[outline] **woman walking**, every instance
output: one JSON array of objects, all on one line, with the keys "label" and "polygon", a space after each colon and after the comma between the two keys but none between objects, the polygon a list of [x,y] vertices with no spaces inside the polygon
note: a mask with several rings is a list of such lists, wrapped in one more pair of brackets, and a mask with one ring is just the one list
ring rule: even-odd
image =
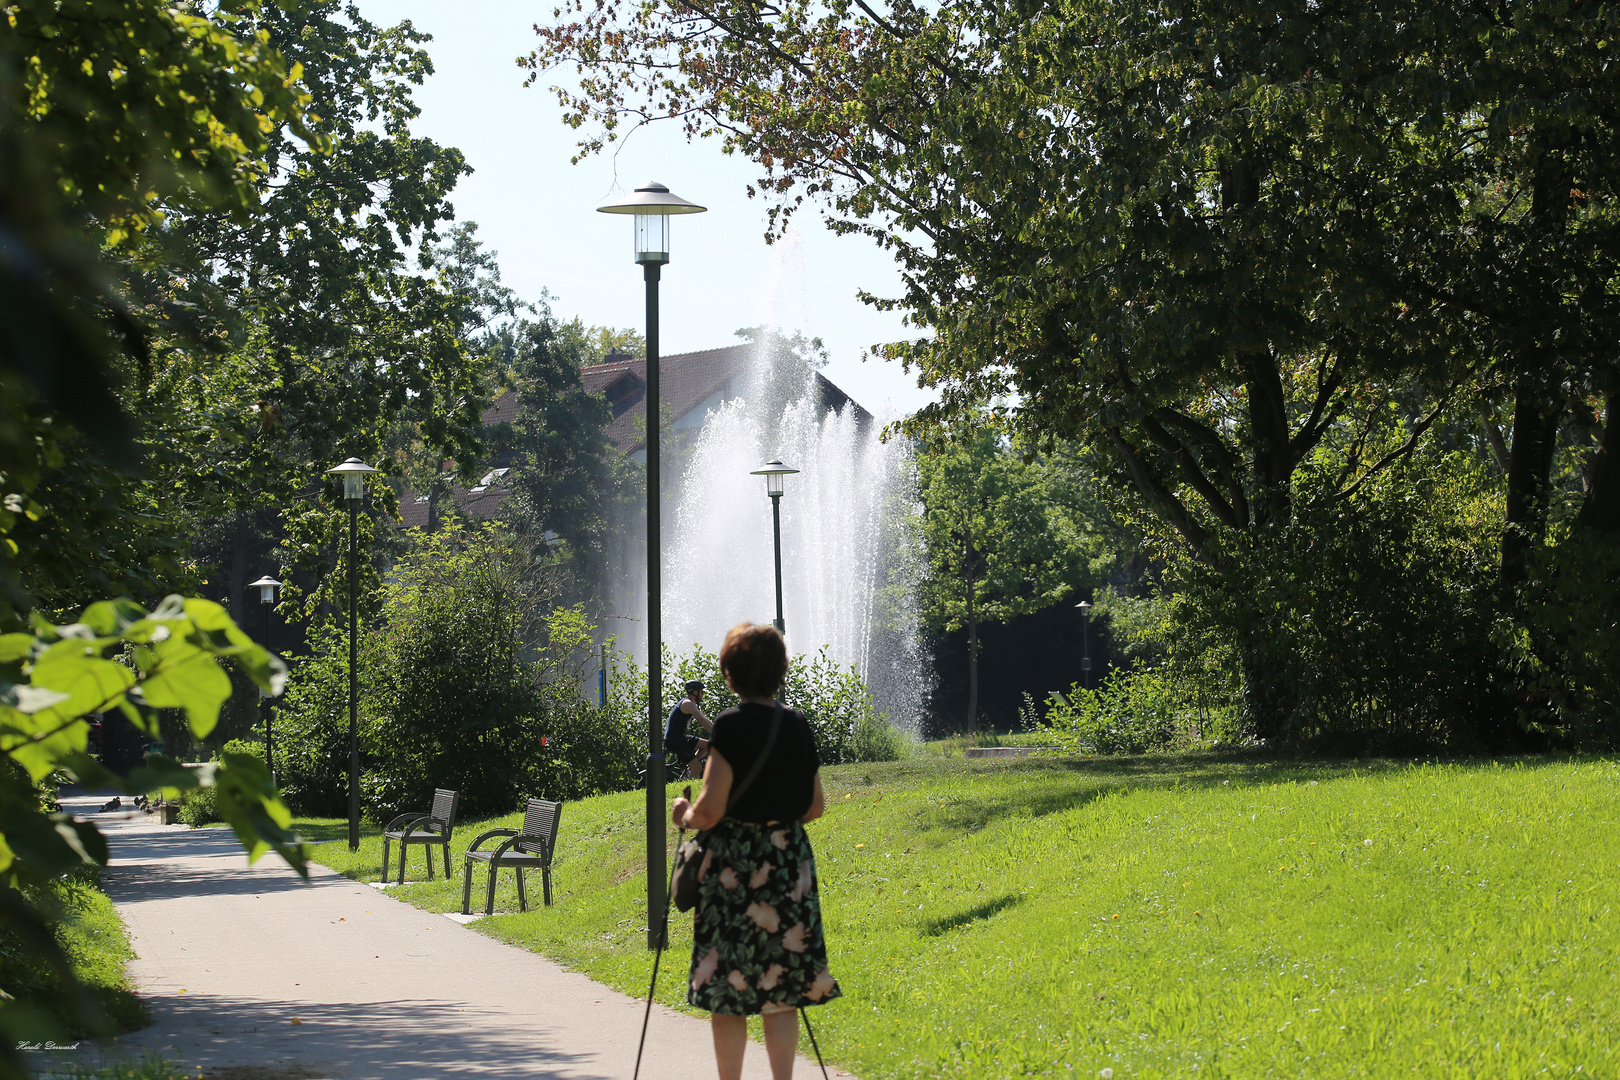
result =
[{"label": "woman walking", "polygon": [[[771,626],[741,623],[728,633],[719,657],[723,676],[741,701],[715,718],[703,788],[695,804],[678,797],[671,816],[678,829],[710,829],[708,847],[700,871],[688,1001],[709,1012],[720,1080],[739,1080],[747,1038],[747,1015],[761,1014],[773,1080],[790,1080],[798,1037],[798,1008],[825,1002],[841,995],[826,958],[813,853],[803,825],[822,815],[825,804],[814,737],[803,713],[779,706],[774,699],[786,674],[787,658],[782,636]],[[753,770],[768,749],[761,768]]]}]

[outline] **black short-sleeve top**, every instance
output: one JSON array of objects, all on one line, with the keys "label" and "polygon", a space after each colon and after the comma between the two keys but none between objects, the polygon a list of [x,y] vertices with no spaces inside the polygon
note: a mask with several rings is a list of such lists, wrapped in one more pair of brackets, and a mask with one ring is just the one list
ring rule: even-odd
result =
[{"label": "black short-sleeve top", "polygon": [[[784,707],[780,732],[767,762],[739,799],[734,797],[726,816],[755,824],[796,821],[808,812],[813,798],[814,780],[819,768],[819,756],[811,728],[803,712]],[[734,793],[753,767],[768,739],[775,707],[756,703],[745,703],[721,712],[715,719],[710,744],[732,768]]]}]

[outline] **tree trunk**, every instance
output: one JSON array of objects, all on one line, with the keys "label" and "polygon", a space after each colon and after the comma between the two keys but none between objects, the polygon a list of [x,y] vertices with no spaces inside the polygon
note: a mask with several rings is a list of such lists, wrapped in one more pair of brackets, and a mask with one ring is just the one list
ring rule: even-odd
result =
[{"label": "tree trunk", "polygon": [[1259,525],[1285,523],[1291,515],[1291,480],[1295,463],[1292,451],[1286,396],[1276,359],[1268,352],[1249,351],[1238,354],[1247,390],[1249,416],[1254,444],[1253,477],[1260,488],[1251,500],[1254,521]]},{"label": "tree trunk", "polygon": [[426,530],[429,534],[436,533],[440,526],[442,517],[441,507],[445,498],[452,493],[441,468],[430,484],[428,496],[428,512]]},{"label": "tree trunk", "polygon": [[1546,532],[1551,471],[1555,454],[1558,423],[1563,409],[1549,388],[1532,375],[1526,374],[1518,378],[1507,481],[1506,518],[1503,536],[1500,579],[1509,594],[1524,583],[1527,577],[1529,552],[1541,544]]},{"label": "tree trunk", "polygon": [[974,556],[971,523],[966,530],[967,621],[969,633],[969,678],[968,727],[970,732],[977,733],[978,673],[978,645],[975,600]]},{"label": "tree trunk", "polygon": [[1582,527],[1610,536],[1620,536],[1620,435],[1617,431],[1616,405],[1620,403],[1620,392],[1610,392],[1604,399],[1604,426],[1601,444],[1590,465],[1589,481],[1578,519]]},{"label": "tree trunk", "polygon": [[[1557,428],[1565,406],[1557,385],[1566,367],[1557,354],[1553,327],[1541,326],[1515,359],[1520,364],[1515,391],[1512,443],[1509,452],[1505,521],[1500,579],[1508,599],[1528,579],[1528,554],[1543,543],[1546,531],[1551,470],[1556,449]],[[1530,221],[1535,242],[1550,250],[1566,230],[1571,199],[1571,180],[1563,152],[1571,137],[1567,130],[1535,130],[1530,141],[1538,153],[1532,177]],[[1546,296],[1543,310],[1556,308],[1556,296]]]},{"label": "tree trunk", "polygon": [[231,532],[231,551],[228,581],[229,595],[225,604],[231,617],[239,626],[245,622],[246,549],[252,538],[249,523],[239,515],[235,520]]},{"label": "tree trunk", "polygon": [[1243,700],[1250,730],[1267,744],[1273,746],[1286,741],[1292,736],[1298,703],[1298,690],[1279,668],[1266,648],[1251,637],[1240,644],[1243,673]]}]

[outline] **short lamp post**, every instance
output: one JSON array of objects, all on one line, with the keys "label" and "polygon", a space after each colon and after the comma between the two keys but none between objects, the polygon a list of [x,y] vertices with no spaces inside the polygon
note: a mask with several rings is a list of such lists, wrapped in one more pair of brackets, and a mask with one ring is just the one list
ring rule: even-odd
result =
[{"label": "short lamp post", "polygon": [[752,471],[752,475],[765,476],[767,493],[772,502],[774,534],[775,588],[776,611],[775,626],[779,633],[785,633],[783,605],[781,547],[780,500],[784,492],[784,479],[786,475],[795,474],[800,471],[786,466],[779,460],[772,460],[763,467]]},{"label": "short lamp post", "polygon": [[1075,606],[1081,611],[1084,619],[1083,630],[1082,683],[1085,689],[1091,690],[1091,678],[1092,662],[1089,651],[1089,621],[1093,606],[1090,601],[1082,601]]},{"label": "short lamp post", "polygon": [[364,476],[378,471],[352,456],[339,465],[326,471],[328,475],[341,476],[343,483],[343,494],[349,513],[348,590],[349,682],[349,716],[350,720],[348,776],[349,847],[352,852],[359,848],[359,764],[358,741],[358,621],[357,597],[358,513],[364,499]]},{"label": "short lamp post", "polygon": [[[267,575],[250,584],[259,590],[259,596],[264,615],[264,626],[263,645],[267,651],[271,651],[271,624],[272,614],[277,598],[277,590],[283,583]],[[272,724],[271,694],[269,690],[260,690],[261,708],[265,732],[265,747],[266,765],[274,784],[275,775]]]},{"label": "short lamp post", "polygon": [[626,198],[598,207],[599,212],[634,216],[635,261],[644,267],[646,315],[646,414],[647,589],[649,752],[646,770],[648,949],[661,948],[665,940],[666,886],[665,782],[663,769],[661,671],[661,513],[658,289],[662,266],[670,260],[670,216],[705,212],[706,208],[675,196],[662,183],[647,181]]}]

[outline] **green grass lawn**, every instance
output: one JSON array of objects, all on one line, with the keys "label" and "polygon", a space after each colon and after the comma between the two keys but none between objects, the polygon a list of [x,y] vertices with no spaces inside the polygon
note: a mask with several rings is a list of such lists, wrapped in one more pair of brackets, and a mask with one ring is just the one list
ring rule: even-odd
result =
[{"label": "green grass lawn", "polygon": [[[1201,755],[1160,758],[977,760],[920,757],[901,763],[825,768],[830,812],[813,827],[832,962],[845,998],[812,1012],[825,1053],[864,1079],[1052,1075],[1263,1077],[1620,1075],[1620,931],[1614,911],[1620,876],[1620,762],[1537,758],[1495,764],[1297,763]],[[634,995],[646,992],[642,793],[625,793],[567,805],[562,821],[555,907],[518,915],[509,873],[483,932],[535,950]],[[377,878],[381,847],[373,829],[353,857],[341,841],[318,849],[317,860],[363,881]],[[660,1000],[681,1003],[691,920],[676,915]],[[409,883],[395,895],[432,911],[459,908],[460,884]],[[458,828],[459,847],[484,829],[516,818]],[[305,830],[343,835],[326,821]],[[423,875],[419,850],[409,873]]]}]

